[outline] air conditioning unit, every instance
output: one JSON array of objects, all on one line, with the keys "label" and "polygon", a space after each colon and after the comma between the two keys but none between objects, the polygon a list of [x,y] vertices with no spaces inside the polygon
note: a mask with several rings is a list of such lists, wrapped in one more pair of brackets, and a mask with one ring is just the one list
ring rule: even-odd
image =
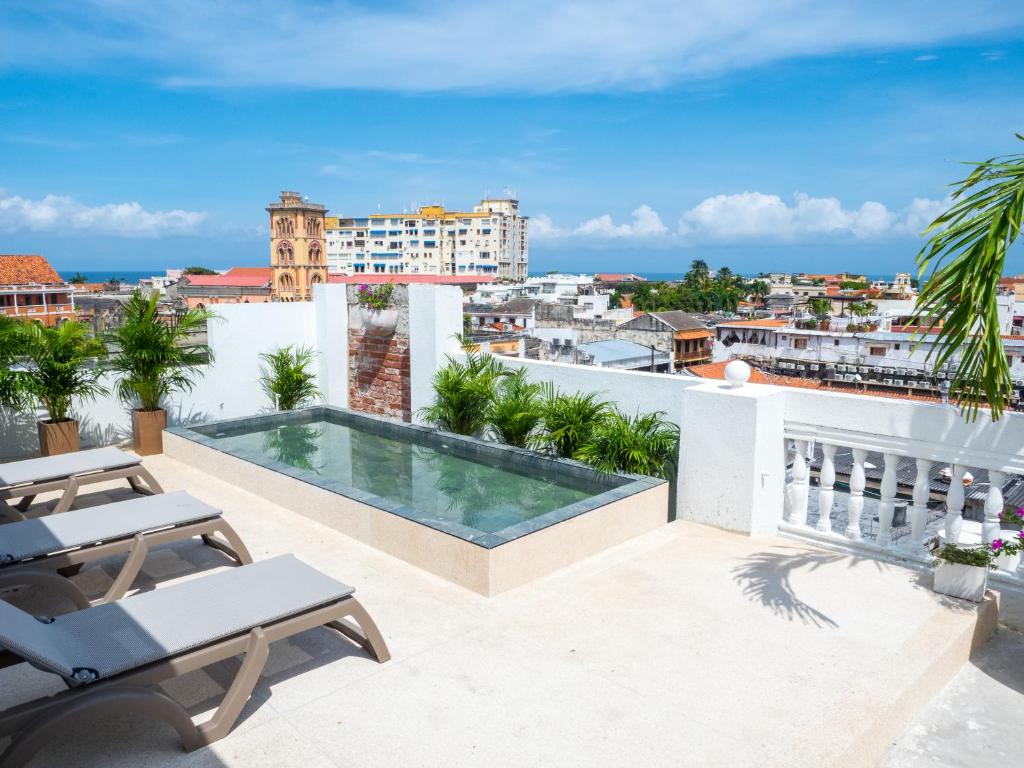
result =
[{"label": "air conditioning unit", "polygon": [[883,380],[883,384],[888,385],[892,385],[893,383],[893,379],[891,378],[884,378]]},{"label": "air conditioning unit", "polygon": [[848,382],[852,382],[856,380],[856,376],[857,375],[848,373],[844,375],[844,380]]},{"label": "air conditioning unit", "polygon": [[872,368],[872,372],[878,374],[882,373],[883,371],[882,367],[877,366],[873,366]]},{"label": "air conditioning unit", "polygon": [[938,372],[935,374],[937,378],[941,380],[946,378],[946,376],[944,372]]},{"label": "air conditioning unit", "polygon": [[814,363],[813,362],[810,366],[810,370],[813,371],[818,371],[819,369],[819,365]]},{"label": "air conditioning unit", "polygon": [[904,386],[904,380],[902,379],[895,379],[893,383],[894,383],[895,386]]}]

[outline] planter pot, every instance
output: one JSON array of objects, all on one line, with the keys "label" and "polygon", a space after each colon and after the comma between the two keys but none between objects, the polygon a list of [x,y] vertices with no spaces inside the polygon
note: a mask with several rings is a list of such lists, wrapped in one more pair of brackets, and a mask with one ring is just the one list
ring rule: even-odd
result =
[{"label": "planter pot", "polygon": [[137,410],[132,410],[132,428],[134,448],[135,452],[141,455],[148,455],[159,454],[163,452],[162,441],[162,432],[166,425],[166,412],[163,408],[151,411]]},{"label": "planter pot", "polygon": [[[1017,552],[1011,555],[1002,554],[997,556],[995,560],[995,564],[1000,571],[1012,574],[1016,573],[1021,561],[1022,552]],[[1019,531],[1011,529],[1002,529],[999,536],[1005,541],[1015,541]]]},{"label": "planter pot", "polygon": [[938,593],[979,602],[983,600],[987,584],[988,568],[980,566],[972,566],[960,564],[953,564],[940,561],[935,564],[933,590]]},{"label": "planter pot", "polygon": [[377,310],[364,307],[359,308],[361,324],[365,334],[373,336],[388,336],[394,333],[398,322],[398,309],[389,309]]},{"label": "planter pot", "polygon": [[74,419],[60,422],[44,421],[37,422],[37,427],[41,456],[49,456],[79,451],[79,441],[78,422]]}]

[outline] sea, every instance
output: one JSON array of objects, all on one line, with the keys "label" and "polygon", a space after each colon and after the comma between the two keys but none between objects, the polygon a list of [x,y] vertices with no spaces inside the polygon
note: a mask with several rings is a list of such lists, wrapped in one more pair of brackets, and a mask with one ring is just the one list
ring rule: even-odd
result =
[{"label": "sea", "polygon": [[64,269],[59,271],[63,279],[68,280],[77,273],[85,277],[86,282],[93,283],[105,283],[115,280],[132,285],[136,284],[142,279],[147,279],[155,275],[164,274],[165,270],[138,271],[114,270],[110,271],[100,271]]}]

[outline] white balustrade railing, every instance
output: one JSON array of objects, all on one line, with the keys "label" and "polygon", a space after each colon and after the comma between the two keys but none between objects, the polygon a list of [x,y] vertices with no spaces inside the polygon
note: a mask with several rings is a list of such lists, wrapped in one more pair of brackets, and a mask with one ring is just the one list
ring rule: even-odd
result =
[{"label": "white balustrade railing", "polygon": [[[999,518],[1005,507],[1003,489],[1012,474],[1024,474],[1015,459],[1004,461],[990,455],[932,445],[922,445],[912,441],[851,431],[822,428],[823,436],[807,425],[786,423],[784,450],[791,479],[787,486],[786,519],[779,529],[788,534],[834,542],[926,563],[926,546],[939,532],[946,542],[976,541],[985,545],[1005,535]],[[983,503],[984,518],[978,539],[964,533],[965,479],[969,468],[987,470],[989,479]],[[881,477],[873,477],[872,489],[877,491],[878,520],[873,539],[862,527],[867,481],[866,464],[869,453],[882,455]],[[836,503],[836,455],[840,453],[849,464],[843,471],[848,475],[847,520],[845,530],[836,530],[832,524]],[[945,487],[945,513],[929,531],[929,501],[934,499],[932,473],[936,465],[949,466],[949,484]],[[906,535],[895,538],[894,515],[902,497],[907,500]],[[807,523],[811,493],[816,493],[818,519],[812,524]],[[913,482],[900,472],[901,461],[913,460]],[[1002,573],[1024,582],[1024,574],[1014,574],[1005,562],[997,561]],[[817,487],[812,489],[811,474],[817,468]]]}]

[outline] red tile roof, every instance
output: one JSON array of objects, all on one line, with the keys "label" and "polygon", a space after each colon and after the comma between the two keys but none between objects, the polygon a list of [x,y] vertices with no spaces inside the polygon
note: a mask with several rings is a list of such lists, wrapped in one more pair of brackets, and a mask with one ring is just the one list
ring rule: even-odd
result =
[{"label": "red tile roof", "polygon": [[599,273],[595,275],[596,279],[602,282],[616,282],[633,281],[646,282],[646,279],[637,275],[630,273]]},{"label": "red tile roof", "polygon": [[0,254],[0,285],[58,284],[66,283],[42,255],[30,255]]},{"label": "red tile roof", "polygon": [[272,268],[234,267],[225,274],[219,275],[183,275],[190,285],[197,286],[226,287],[259,287],[269,284],[273,278],[273,272]]},{"label": "red tile roof", "polygon": [[492,276],[474,275],[432,275],[410,274],[387,274],[369,273],[371,274],[343,275],[333,274],[328,276],[328,283],[349,284],[410,283],[425,284],[466,284],[491,283],[496,279]]}]

